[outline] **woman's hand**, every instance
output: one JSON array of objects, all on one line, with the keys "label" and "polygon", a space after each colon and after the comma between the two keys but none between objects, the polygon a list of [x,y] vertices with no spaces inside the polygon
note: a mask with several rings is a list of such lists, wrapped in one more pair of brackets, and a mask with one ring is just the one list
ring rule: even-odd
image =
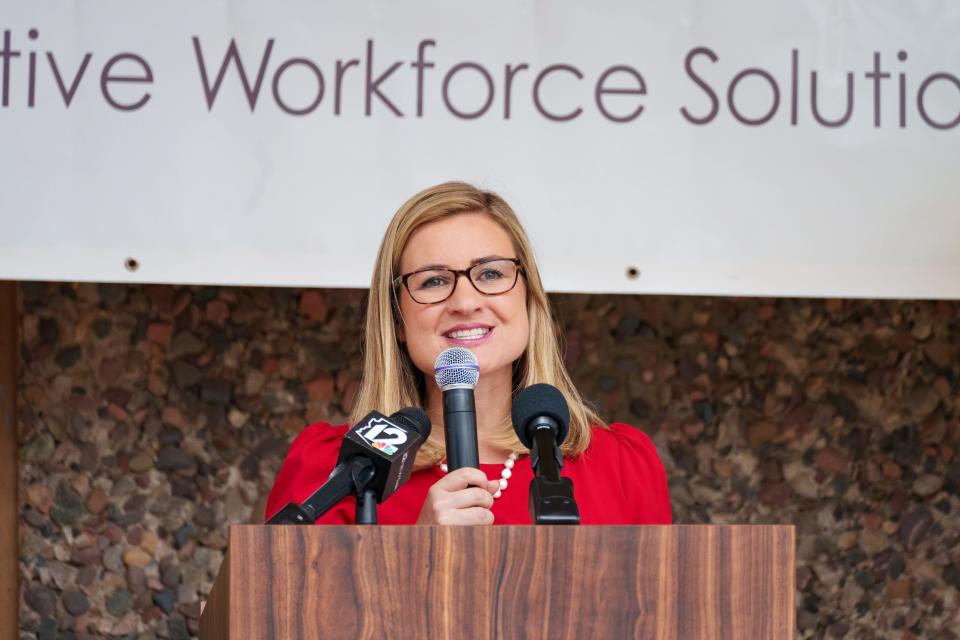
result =
[{"label": "woman's hand", "polygon": [[499,489],[499,482],[495,480],[488,480],[485,474],[478,469],[464,467],[451,472],[436,482],[428,491],[425,501],[416,524],[469,525],[489,525],[495,521],[491,509],[494,501],[493,494]]}]

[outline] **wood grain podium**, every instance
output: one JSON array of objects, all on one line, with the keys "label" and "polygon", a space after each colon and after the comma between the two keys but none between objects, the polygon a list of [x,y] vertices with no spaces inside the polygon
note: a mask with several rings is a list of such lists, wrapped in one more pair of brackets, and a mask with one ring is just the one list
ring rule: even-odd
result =
[{"label": "wood grain podium", "polygon": [[795,626],[795,535],[793,526],[755,525],[721,526],[556,526],[552,527],[300,526],[233,525],[229,532],[229,546],[201,620],[201,639],[310,638],[548,638],[793,639]]}]

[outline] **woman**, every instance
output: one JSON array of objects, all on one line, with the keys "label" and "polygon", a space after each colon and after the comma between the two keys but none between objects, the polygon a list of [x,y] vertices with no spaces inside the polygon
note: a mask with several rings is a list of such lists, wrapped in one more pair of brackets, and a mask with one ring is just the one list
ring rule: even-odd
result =
[{"label": "woman", "polygon": [[[411,479],[379,507],[380,524],[529,524],[528,489],[532,474],[528,452],[515,435],[510,418],[512,399],[519,390],[538,382],[552,384],[564,394],[571,412],[570,432],[562,447],[565,460],[562,475],[571,478],[583,524],[664,524],[672,522],[665,473],[653,445],[642,432],[622,424],[606,425],[584,404],[563,364],[547,295],[543,289],[530,243],[514,212],[502,198],[464,183],[450,182],[417,193],[398,210],[387,229],[374,268],[367,311],[364,376],[351,418],[351,424],[373,409],[388,415],[405,406],[424,406],[434,426],[430,439],[420,449]],[[436,355],[453,345],[473,350],[480,363],[480,378],[475,390],[480,469],[464,468],[445,473],[441,393],[432,380]],[[316,423],[295,438],[267,502],[267,518],[290,501],[301,502],[326,480],[336,461],[341,439],[348,428]],[[354,500],[348,497],[317,522],[343,524],[353,522]]]}]

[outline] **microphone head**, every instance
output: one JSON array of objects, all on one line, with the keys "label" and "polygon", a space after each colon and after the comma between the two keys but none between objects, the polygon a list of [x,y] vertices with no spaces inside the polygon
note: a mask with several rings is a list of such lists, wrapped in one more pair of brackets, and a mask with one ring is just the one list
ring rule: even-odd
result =
[{"label": "microphone head", "polygon": [[560,391],[551,385],[542,383],[537,383],[522,390],[513,401],[511,413],[515,431],[518,437],[525,446],[532,449],[533,443],[531,424],[537,418],[546,417],[555,422],[558,428],[556,435],[557,446],[563,442],[569,431],[569,410],[566,400]]},{"label": "microphone head", "polygon": [[394,421],[402,426],[409,428],[420,434],[422,441],[426,441],[432,430],[432,425],[429,416],[422,408],[416,407],[406,407],[394,413],[391,417]]},{"label": "microphone head", "polygon": [[410,477],[417,452],[430,433],[430,421],[425,412],[416,408],[407,408],[399,411],[388,417],[375,411],[369,413],[346,432],[342,441],[337,464],[346,462],[353,456],[360,455],[373,462],[375,473],[369,488],[374,490],[378,502],[385,500]]},{"label": "microphone head", "polygon": [[466,388],[473,389],[477,384],[479,377],[479,362],[476,356],[470,350],[460,347],[451,347],[440,353],[435,362],[435,380],[441,391],[454,388]]}]

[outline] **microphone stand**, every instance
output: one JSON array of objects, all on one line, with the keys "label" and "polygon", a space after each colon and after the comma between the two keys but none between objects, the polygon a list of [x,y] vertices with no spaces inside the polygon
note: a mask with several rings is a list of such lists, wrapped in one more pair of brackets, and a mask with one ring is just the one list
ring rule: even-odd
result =
[{"label": "microphone stand", "polygon": [[363,473],[364,470],[354,467],[351,474],[353,482],[354,492],[356,499],[355,524],[360,525],[366,525],[377,524],[378,520],[377,513],[376,493],[374,489],[367,487],[373,478],[373,474],[367,474]]},{"label": "microphone stand", "polygon": [[533,437],[533,446],[531,450],[531,465],[534,471],[534,477],[530,484],[529,503],[531,518],[534,524],[580,524],[579,511],[573,493],[573,484],[571,480],[560,476],[563,460],[553,429],[545,422],[535,426]]}]

